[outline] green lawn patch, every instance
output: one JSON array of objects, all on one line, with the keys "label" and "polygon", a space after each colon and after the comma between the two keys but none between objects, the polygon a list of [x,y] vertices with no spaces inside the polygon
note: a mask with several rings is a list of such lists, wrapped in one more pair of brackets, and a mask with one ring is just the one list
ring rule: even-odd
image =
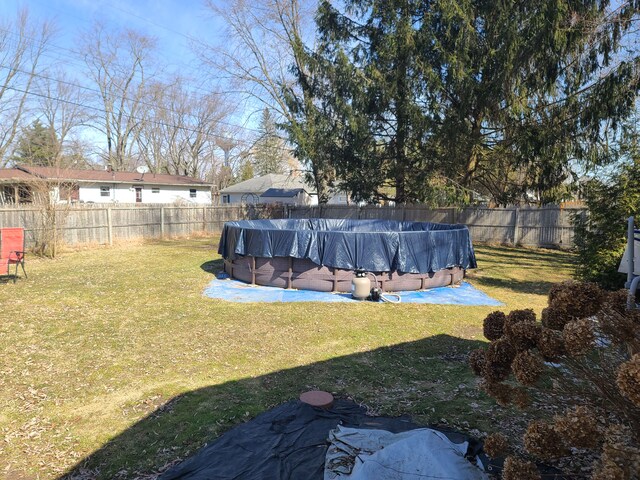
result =
[{"label": "green lawn patch", "polygon": [[[55,478],[67,472],[92,478],[130,478],[159,470],[188,455],[229,428],[309,389],[318,388],[366,404],[371,412],[391,415],[408,414],[424,424],[443,423],[478,435],[511,420],[475,387],[477,381],[466,365],[467,352],[483,344],[482,320],[493,307],[359,303],[349,304],[240,304],[208,299],[201,294],[218,266],[217,238],[199,238],[69,252],[55,260],[28,259],[29,279],[0,286],[0,478]],[[558,251],[479,246],[477,252],[479,267],[469,275],[469,282],[507,305],[502,309],[533,308],[539,313],[545,305],[549,285],[570,277],[572,254]]]}]

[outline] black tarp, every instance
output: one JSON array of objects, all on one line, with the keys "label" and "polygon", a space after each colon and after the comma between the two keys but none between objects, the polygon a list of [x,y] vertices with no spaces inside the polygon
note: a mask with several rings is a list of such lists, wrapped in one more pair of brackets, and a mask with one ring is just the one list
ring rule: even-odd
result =
[{"label": "black tarp", "polygon": [[[327,451],[329,432],[339,424],[349,427],[385,430],[395,433],[421,428],[406,417],[368,417],[364,408],[348,400],[337,400],[330,410],[315,408],[299,401],[291,401],[278,406],[227,432],[195,455],[164,473],[159,480],[238,480],[242,479],[261,480],[323,480],[325,457]],[[459,433],[443,431],[453,443],[469,442],[467,457],[473,459],[478,454],[482,455],[483,463],[487,465],[487,458],[481,453],[480,443]]]},{"label": "black tarp", "polygon": [[390,220],[307,219],[290,219],[286,220],[249,220],[225,222],[218,251],[225,259],[233,259],[237,256],[306,258],[319,265],[349,270],[360,269],[373,272],[429,273],[456,266],[467,269],[476,267],[476,260],[468,228],[463,225],[453,225],[422,222],[401,222]]}]

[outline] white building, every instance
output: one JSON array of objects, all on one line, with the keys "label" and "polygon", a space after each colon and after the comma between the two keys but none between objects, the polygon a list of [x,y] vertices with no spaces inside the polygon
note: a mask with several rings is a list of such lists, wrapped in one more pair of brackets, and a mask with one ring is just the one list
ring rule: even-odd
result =
[{"label": "white building", "polygon": [[[107,170],[86,170],[60,169],[52,167],[44,167],[18,166],[15,170],[21,172],[20,178],[21,186],[5,184],[3,188],[5,200],[11,197],[11,189],[28,189],[39,183],[50,184],[51,195],[60,201],[73,201],[83,203],[161,203],[166,204],[180,202],[198,204],[212,204],[211,190],[212,184],[191,177],[162,174],[127,172],[118,172]],[[24,195],[13,196],[18,199]]]}]

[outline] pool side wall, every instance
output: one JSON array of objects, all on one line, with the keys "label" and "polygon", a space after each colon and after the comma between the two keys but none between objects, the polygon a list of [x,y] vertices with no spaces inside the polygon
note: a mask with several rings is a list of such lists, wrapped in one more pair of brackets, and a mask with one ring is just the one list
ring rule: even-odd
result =
[{"label": "pool side wall", "polygon": [[[226,259],[224,263],[225,272],[233,278],[252,284],[277,287],[328,292],[350,292],[354,271],[318,265],[308,259],[301,259],[290,257],[275,257],[269,258],[249,256],[238,256],[232,260]],[[457,284],[463,280],[465,273],[464,268],[455,267],[422,274],[391,272],[373,272],[382,290],[386,292],[419,290]]]}]

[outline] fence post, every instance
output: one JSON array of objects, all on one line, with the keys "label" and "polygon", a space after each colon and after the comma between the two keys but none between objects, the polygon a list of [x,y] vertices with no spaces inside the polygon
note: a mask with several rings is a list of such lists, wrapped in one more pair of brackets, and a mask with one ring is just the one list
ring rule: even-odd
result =
[{"label": "fence post", "polygon": [[160,212],[160,232],[161,238],[165,238],[165,207],[161,205]]},{"label": "fence post", "polygon": [[204,205],[202,210],[203,216],[203,232],[206,232],[206,205]]},{"label": "fence post", "polygon": [[513,242],[514,247],[518,244],[520,235],[519,217],[520,211],[519,207],[515,207],[514,218],[514,225]]},{"label": "fence post", "polygon": [[107,207],[107,217],[108,243],[110,246],[113,245],[113,241],[112,220],[112,214],[111,207]]}]

